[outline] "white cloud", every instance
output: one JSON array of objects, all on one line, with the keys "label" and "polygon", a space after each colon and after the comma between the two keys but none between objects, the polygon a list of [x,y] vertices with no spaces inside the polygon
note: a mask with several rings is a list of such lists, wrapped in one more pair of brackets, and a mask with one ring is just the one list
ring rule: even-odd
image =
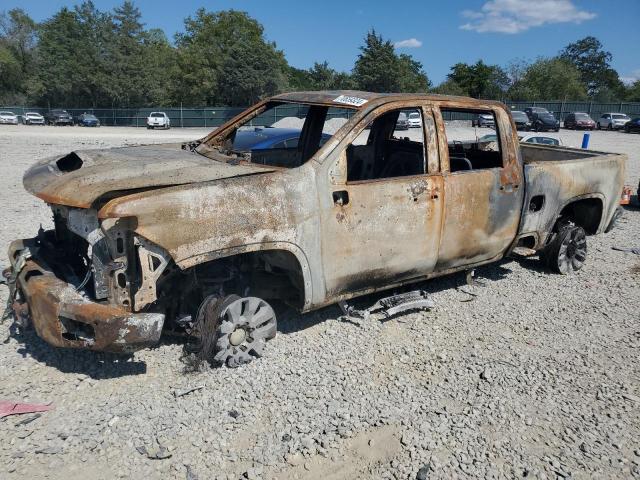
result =
[{"label": "white cloud", "polygon": [[630,85],[639,80],[640,80],[640,69],[635,69],[635,70],[630,73],[630,74],[625,76],[621,76],[620,78],[622,82],[628,85]]},{"label": "white cloud", "polygon": [[596,14],[578,8],[574,5],[572,0],[490,0],[485,2],[479,11],[465,10],[460,13],[469,21],[459,27],[462,29],[476,31],[480,33],[494,32],[512,34],[518,33],[529,29],[547,24],[562,23],[580,23],[595,18]]},{"label": "white cloud", "polygon": [[394,45],[395,48],[418,48],[422,46],[422,41],[419,40],[415,38],[409,38],[411,39],[407,39],[395,42]]}]

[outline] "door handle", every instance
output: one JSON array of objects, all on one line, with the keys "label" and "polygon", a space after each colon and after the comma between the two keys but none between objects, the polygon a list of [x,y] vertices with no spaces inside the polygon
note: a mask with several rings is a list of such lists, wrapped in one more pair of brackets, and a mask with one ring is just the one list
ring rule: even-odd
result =
[{"label": "door handle", "polygon": [[349,202],[349,196],[347,191],[345,190],[341,190],[339,191],[334,191],[333,194],[333,200],[335,205],[342,206],[347,205]]}]

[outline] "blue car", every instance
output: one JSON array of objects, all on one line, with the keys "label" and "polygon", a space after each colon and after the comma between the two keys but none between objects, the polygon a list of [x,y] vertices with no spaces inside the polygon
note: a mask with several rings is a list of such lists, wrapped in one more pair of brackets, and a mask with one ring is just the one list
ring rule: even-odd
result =
[{"label": "blue car", "polygon": [[100,125],[98,118],[91,114],[84,113],[77,117],[77,122],[76,120],[77,125],[87,127],[99,127]]},{"label": "blue car", "polygon": [[[233,146],[233,151],[246,152],[250,152],[253,150],[276,149],[293,149],[297,148],[299,139],[302,131],[298,129],[263,127],[254,127],[253,129],[243,130],[239,130],[236,134]],[[320,147],[332,136],[323,132]]]}]

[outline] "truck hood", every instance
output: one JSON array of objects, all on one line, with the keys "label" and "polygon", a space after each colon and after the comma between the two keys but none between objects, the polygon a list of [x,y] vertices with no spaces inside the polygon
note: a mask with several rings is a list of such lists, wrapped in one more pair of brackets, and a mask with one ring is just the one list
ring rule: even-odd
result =
[{"label": "truck hood", "polygon": [[89,208],[98,199],[109,193],[111,197],[126,194],[126,192],[217,180],[225,178],[271,172],[276,169],[247,165],[234,165],[213,160],[181,149],[181,144],[162,144],[94,150],[84,150],[74,151],[66,155],[46,158],[33,165],[24,175],[23,183],[26,190],[49,203],[84,208]]}]

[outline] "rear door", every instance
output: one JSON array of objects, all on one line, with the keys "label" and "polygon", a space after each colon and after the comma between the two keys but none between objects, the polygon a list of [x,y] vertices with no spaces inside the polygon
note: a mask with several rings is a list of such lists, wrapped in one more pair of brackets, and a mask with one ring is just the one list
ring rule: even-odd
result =
[{"label": "rear door", "polygon": [[[444,179],[444,213],[442,233],[436,270],[440,271],[467,265],[471,265],[499,258],[508,248],[517,234],[523,197],[523,176],[518,145],[514,138],[512,123],[506,111],[494,105],[474,108],[455,102],[443,102],[436,111],[440,153]],[[464,122],[483,112],[494,117],[497,141],[479,141],[473,129],[465,126]]]}]

